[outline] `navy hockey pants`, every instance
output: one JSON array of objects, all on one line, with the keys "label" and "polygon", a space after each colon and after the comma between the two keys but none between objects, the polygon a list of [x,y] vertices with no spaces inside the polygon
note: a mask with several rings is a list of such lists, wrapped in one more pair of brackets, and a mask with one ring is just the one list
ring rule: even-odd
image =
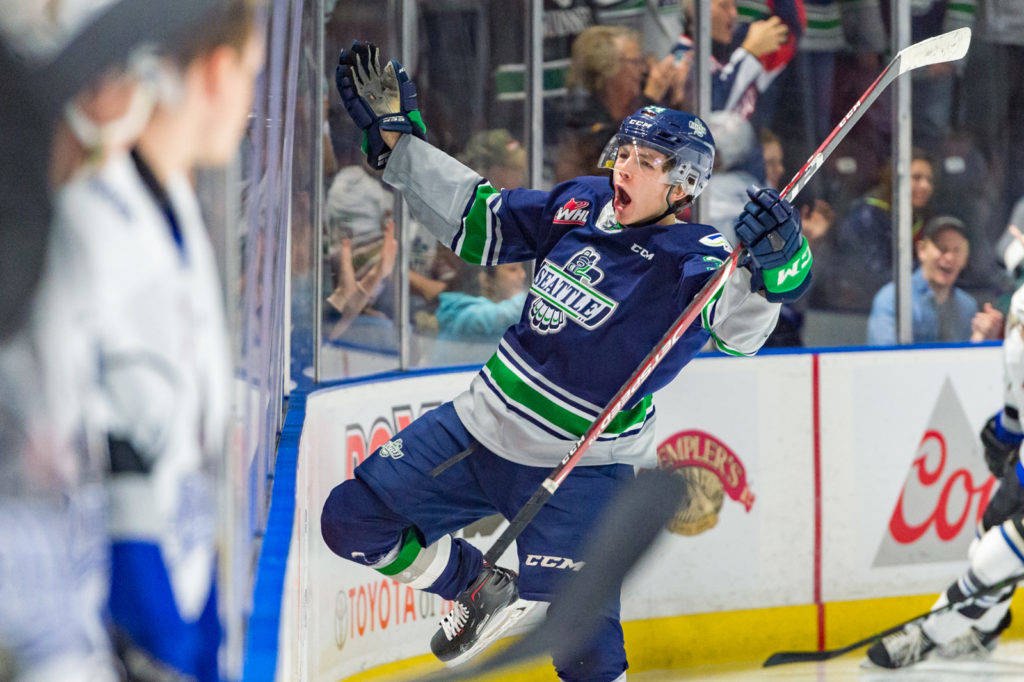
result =
[{"label": "navy hockey pants", "polygon": [[[354,470],[355,477],[334,488],[325,503],[321,519],[322,535],[331,550],[343,557],[370,566],[394,548],[407,528],[415,527],[426,546],[475,521],[498,512],[510,520],[545,479],[551,469],[525,466],[504,460],[477,443],[473,453],[436,477],[429,476],[432,469],[473,444],[472,436],[465,430],[450,402],[423,415],[393,438],[389,447],[379,449]],[[568,575],[574,562],[581,561],[582,545],[593,521],[614,494],[633,477],[633,467],[621,463],[602,466],[576,467],[517,540],[520,596],[528,600],[550,601],[560,580]],[[555,660],[555,666],[563,680],[612,681],[627,668],[617,598],[604,609],[604,621],[587,654],[576,660]],[[482,566],[482,552],[461,538],[453,540],[448,566],[426,591],[452,599],[476,578]]]}]

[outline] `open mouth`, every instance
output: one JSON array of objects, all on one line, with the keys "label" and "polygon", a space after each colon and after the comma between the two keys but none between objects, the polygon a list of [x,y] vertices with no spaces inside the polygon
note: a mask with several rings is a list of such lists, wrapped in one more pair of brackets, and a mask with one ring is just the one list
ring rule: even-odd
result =
[{"label": "open mouth", "polygon": [[615,185],[614,203],[613,206],[616,211],[620,211],[631,203],[631,198],[627,192],[619,185]]}]

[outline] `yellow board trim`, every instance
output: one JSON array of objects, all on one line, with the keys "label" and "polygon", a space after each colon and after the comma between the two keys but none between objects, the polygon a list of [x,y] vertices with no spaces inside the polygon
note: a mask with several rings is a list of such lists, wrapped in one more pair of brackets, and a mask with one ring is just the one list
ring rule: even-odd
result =
[{"label": "yellow board trim", "polygon": [[[623,623],[627,654],[631,671],[668,670],[729,663],[760,663],[772,653],[783,650],[815,650],[817,643],[817,608],[813,605],[794,606],[696,614]],[[848,644],[929,610],[938,597],[934,594],[831,602],[825,604],[825,648],[833,648]],[[361,682],[406,678],[443,669],[432,655],[425,655],[376,667],[344,679]],[[489,682],[552,682],[555,678],[549,659],[545,658],[496,675],[480,678]],[[1014,621],[1003,638],[1024,639],[1024,622]],[[863,649],[848,655],[863,656]]]}]

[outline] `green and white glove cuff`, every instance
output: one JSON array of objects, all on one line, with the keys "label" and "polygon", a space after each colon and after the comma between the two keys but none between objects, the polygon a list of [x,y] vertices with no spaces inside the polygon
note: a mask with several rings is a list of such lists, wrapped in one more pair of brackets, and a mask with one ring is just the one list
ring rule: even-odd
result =
[{"label": "green and white glove cuff", "polygon": [[767,299],[773,302],[791,302],[800,298],[810,285],[813,260],[812,254],[807,239],[803,236],[801,246],[791,259],[785,264],[777,268],[768,269],[759,273],[755,273],[754,282],[760,279]]}]

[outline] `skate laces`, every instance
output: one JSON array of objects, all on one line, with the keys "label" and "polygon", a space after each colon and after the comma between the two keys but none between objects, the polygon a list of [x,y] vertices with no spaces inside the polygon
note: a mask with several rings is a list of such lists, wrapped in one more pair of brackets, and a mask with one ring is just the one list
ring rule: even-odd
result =
[{"label": "skate laces", "polygon": [[981,634],[973,626],[969,631],[958,637],[940,648],[941,655],[945,658],[954,658],[971,655],[976,656],[986,656],[991,650],[982,639]]},{"label": "skate laces", "polygon": [[930,641],[919,625],[912,625],[885,638],[883,644],[891,659],[897,666],[901,666],[919,661],[930,648]]},{"label": "skate laces", "polygon": [[452,640],[461,632],[469,617],[470,613],[468,609],[459,601],[454,602],[452,611],[445,615],[441,621],[440,625],[447,639]]}]

